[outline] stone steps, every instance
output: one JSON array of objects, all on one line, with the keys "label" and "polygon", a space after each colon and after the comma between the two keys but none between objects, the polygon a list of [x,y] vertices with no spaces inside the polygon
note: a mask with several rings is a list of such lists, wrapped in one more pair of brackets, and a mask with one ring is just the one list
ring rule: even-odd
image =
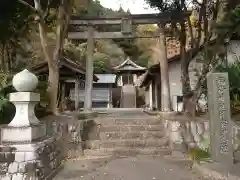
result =
[{"label": "stone steps", "polygon": [[158,139],[163,138],[165,136],[165,132],[163,131],[148,131],[144,130],[146,131],[120,131],[104,132],[100,132],[100,139],[103,140],[114,140],[119,139],[117,140],[128,139],[134,139],[143,140],[151,138]]},{"label": "stone steps", "polygon": [[97,124],[104,125],[137,125],[163,125],[163,121],[158,118],[146,116],[140,116],[138,117],[122,118],[112,117],[100,118],[96,118],[95,121]]},{"label": "stone steps", "polygon": [[168,138],[164,138],[166,137],[159,139],[147,139],[143,140],[133,139],[128,139],[120,140],[122,139],[108,140],[89,140],[84,142],[85,148],[86,149],[91,149],[110,148],[119,148],[123,147],[130,148],[139,148],[152,147],[154,148],[167,146],[169,141],[168,142]]},{"label": "stone steps", "polygon": [[117,156],[129,156],[141,154],[142,155],[157,155],[168,154],[172,151],[168,147],[169,143],[169,139],[166,137],[164,124],[162,120],[155,116],[150,116],[144,113],[140,112],[135,112],[131,115],[127,113],[123,113],[116,115],[112,114],[111,116],[101,116],[94,119],[95,129],[94,136],[86,136],[83,143],[84,149],[84,154],[87,156],[106,156],[110,155]]},{"label": "stone steps", "polygon": [[99,128],[99,132],[125,132],[125,131],[129,132],[138,131],[140,134],[142,130],[143,131],[164,131],[164,125],[160,124],[158,125],[101,125]]},{"label": "stone steps", "polygon": [[163,147],[159,148],[141,148],[143,149],[137,148],[101,148],[97,150],[87,149],[84,152],[84,156],[89,157],[95,157],[110,156],[125,157],[130,156],[143,155],[147,155],[164,156],[169,155],[171,154],[171,150],[169,148],[165,147],[166,148]]}]

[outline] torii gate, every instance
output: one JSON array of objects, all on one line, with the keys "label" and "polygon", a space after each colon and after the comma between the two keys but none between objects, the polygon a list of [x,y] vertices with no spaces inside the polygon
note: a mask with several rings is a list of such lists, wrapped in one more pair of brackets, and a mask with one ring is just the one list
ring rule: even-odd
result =
[{"label": "torii gate", "polygon": [[[68,33],[68,38],[71,39],[78,40],[83,39],[87,39],[87,52],[86,69],[85,88],[84,111],[91,112],[92,110],[92,99],[93,77],[93,57],[94,43],[94,39],[114,39],[137,38],[148,38],[159,37],[159,33],[151,36],[142,36],[138,35],[132,31],[132,25],[151,24],[165,24],[173,22],[178,22],[183,19],[190,15],[190,12],[185,13],[173,12],[165,12],[167,13],[149,14],[126,15],[115,17],[90,17],[72,16],[70,22]],[[100,32],[94,31],[94,26],[101,26],[103,25],[118,25],[122,28],[120,32]],[[80,29],[85,28],[85,30]],[[87,26],[87,30],[85,32],[86,28]]]}]

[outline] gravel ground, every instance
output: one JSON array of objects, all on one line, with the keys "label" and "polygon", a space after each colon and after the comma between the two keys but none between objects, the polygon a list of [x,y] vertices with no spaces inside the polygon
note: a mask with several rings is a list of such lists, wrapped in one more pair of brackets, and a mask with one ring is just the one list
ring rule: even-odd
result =
[{"label": "gravel ground", "polygon": [[178,161],[178,162],[160,157],[139,156],[137,157],[133,157],[114,159],[108,159],[108,160],[104,158],[100,159],[82,159],[66,162],[64,169],[53,179],[56,180],[95,180],[93,179],[100,180],[204,180],[198,177],[191,172],[191,164],[187,161]]}]

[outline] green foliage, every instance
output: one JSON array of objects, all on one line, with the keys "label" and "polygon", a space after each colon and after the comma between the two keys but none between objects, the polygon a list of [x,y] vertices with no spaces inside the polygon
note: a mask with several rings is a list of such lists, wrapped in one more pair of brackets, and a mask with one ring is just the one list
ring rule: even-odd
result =
[{"label": "green foliage", "polygon": [[217,71],[222,72],[226,72],[228,73],[229,83],[230,89],[229,87],[230,92],[230,96],[232,111],[232,113],[239,113],[240,111],[240,86],[239,82],[240,76],[240,62],[238,61],[234,62],[236,63],[231,64],[227,67],[220,65],[217,67]]},{"label": "green foliage", "polygon": [[190,160],[196,161],[200,161],[206,159],[207,159],[211,156],[210,155],[207,151],[197,148],[191,148],[189,152],[189,156]]},{"label": "green foliage", "polygon": [[[119,65],[125,58],[129,56],[130,58],[138,64],[143,66],[147,66],[151,53],[145,51],[147,50],[143,48],[144,41],[146,45],[149,41],[147,39],[146,41],[137,39],[117,39],[119,40],[113,39],[115,40],[95,40],[95,48],[93,58],[94,56],[94,72],[97,73],[105,72],[109,70],[113,66]],[[129,13],[126,12],[121,8],[117,11],[103,7],[99,1],[89,0],[87,8],[79,8],[75,10],[77,14],[82,16],[97,17],[101,16],[102,17],[112,17]],[[83,65],[85,65],[86,55],[86,42],[80,41],[75,44],[71,42],[67,42],[65,45],[65,52],[70,59],[80,62]],[[102,26],[100,27],[95,27],[96,30],[101,31],[120,31],[120,27],[110,26]],[[148,28],[143,28],[133,27],[134,31],[141,34],[145,33],[149,30],[148,32],[152,30],[149,25]]]},{"label": "green foliage", "polygon": [[17,63],[16,58],[17,53],[18,53],[22,50],[20,41],[27,38],[30,29],[31,23],[33,19],[30,15],[31,10],[25,6],[21,4],[16,0],[11,0],[9,1],[1,1],[0,4],[0,28],[1,26],[0,33],[0,56],[1,64],[0,69],[3,71],[12,71],[15,64]]},{"label": "green foliage", "polygon": [[[40,101],[39,105],[46,108],[49,102],[49,98],[47,93],[48,83],[47,81],[43,80],[39,80],[38,86],[37,87],[35,91],[35,92],[40,94]],[[41,79],[40,77],[39,79]]]},{"label": "green foliage", "polygon": [[5,41],[3,42],[9,41],[10,36],[12,38],[18,37],[26,32],[28,25],[29,25],[26,20],[28,19],[30,12],[30,10],[21,4],[20,4],[16,1],[11,1],[13,0],[9,1],[1,1],[0,4],[0,27],[1,25],[0,34],[0,41]]},{"label": "green foliage", "polygon": [[180,0],[147,0],[145,1],[149,3],[151,7],[156,8],[160,10],[162,12],[177,10],[181,9],[180,6]]},{"label": "green foliage", "polygon": [[94,67],[94,72],[96,73],[100,73],[104,72],[108,70],[110,70],[111,67],[110,66],[111,63],[110,62],[109,56],[103,53],[97,52],[96,52],[93,57]]},{"label": "green foliage", "polygon": [[240,34],[240,25],[239,27],[240,19],[240,7],[236,7],[236,8],[229,12],[225,18],[224,17],[223,21],[219,22],[216,27],[217,32],[222,39],[231,38],[233,36],[239,36]]},{"label": "green foliage", "polygon": [[9,80],[11,77],[11,75],[2,72],[1,74],[0,72],[0,124],[5,124],[10,122],[13,117],[15,113],[15,108],[13,104],[9,102],[8,98],[8,94],[12,92],[13,92],[13,90],[9,85]]},{"label": "green foliage", "polygon": [[231,100],[235,100],[236,97],[240,95],[240,85],[239,81],[240,77],[240,62],[236,61],[235,63],[231,64],[230,64],[226,67],[223,65],[219,65],[216,70],[220,72],[227,72],[228,74],[229,79],[230,93],[230,98]]}]

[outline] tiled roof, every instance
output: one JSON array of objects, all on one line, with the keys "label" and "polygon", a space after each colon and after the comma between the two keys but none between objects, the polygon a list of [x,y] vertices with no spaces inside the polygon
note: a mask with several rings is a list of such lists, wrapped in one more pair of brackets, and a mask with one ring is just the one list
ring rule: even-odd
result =
[{"label": "tiled roof", "polygon": [[124,62],[119,65],[115,67],[113,67],[113,69],[119,71],[130,70],[134,71],[135,70],[145,70],[148,68],[142,67],[138,65],[132,61],[131,61],[129,57],[124,61]]},{"label": "tiled roof", "polygon": [[[176,56],[180,55],[180,41],[174,38],[170,37],[166,37],[166,43],[167,53],[167,57],[170,61],[174,56]],[[191,48],[191,39],[188,35],[186,43],[186,51],[190,50]]]}]

